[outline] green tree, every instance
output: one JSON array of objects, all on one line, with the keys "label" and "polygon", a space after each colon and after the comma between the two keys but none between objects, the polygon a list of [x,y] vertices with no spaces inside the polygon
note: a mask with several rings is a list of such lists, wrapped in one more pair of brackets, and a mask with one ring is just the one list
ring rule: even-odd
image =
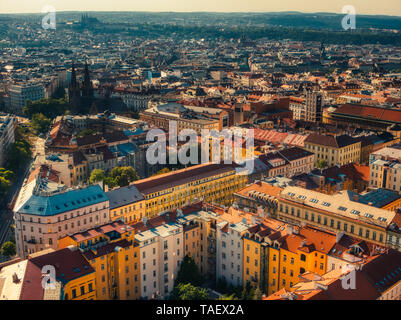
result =
[{"label": "green tree", "polygon": [[239,300],[234,293],[230,295],[226,294],[225,294],[217,299],[218,300]]},{"label": "green tree", "polygon": [[181,263],[179,271],[178,270],[177,276],[175,281],[176,285],[182,283],[187,284],[185,283],[190,283],[196,286],[201,286],[203,282],[203,278],[200,272],[199,271],[198,267],[193,259],[187,255],[183,258],[183,259]]},{"label": "green tree", "polygon": [[173,291],[170,297],[171,300],[208,300],[209,296],[206,289],[192,285],[191,283],[181,283],[174,287]]},{"label": "green tree", "polygon": [[12,241],[8,241],[4,243],[1,249],[1,254],[6,257],[11,257],[15,255],[16,253],[16,248],[15,243],[11,242]]},{"label": "green tree", "polygon": [[11,144],[8,149],[7,156],[7,163],[6,167],[15,172],[23,165],[24,165],[31,159],[32,155],[32,153],[30,147],[31,147],[29,143],[25,140],[20,140]]},{"label": "green tree", "polygon": [[64,115],[69,107],[69,103],[63,98],[58,99],[51,98],[47,99],[41,99],[37,101],[31,102],[33,101],[28,101],[23,109],[23,114],[31,119],[35,114],[41,113],[46,117],[52,119],[60,115]]},{"label": "green tree", "polygon": [[262,293],[259,287],[256,287],[253,292],[252,300],[261,300],[262,296]]},{"label": "green tree", "polygon": [[109,177],[113,179],[117,185],[121,187],[126,186],[128,186],[130,183],[139,179],[139,177],[134,169],[134,168],[127,166],[129,167],[116,167],[111,170]]},{"label": "green tree", "polygon": [[11,186],[11,181],[1,176],[0,177],[0,196],[3,197],[9,190]]},{"label": "green tree", "polygon": [[32,116],[31,127],[38,133],[43,133],[43,134],[47,132],[49,128],[52,121],[41,113],[37,113]]},{"label": "green tree", "polygon": [[253,289],[250,284],[251,283],[247,282],[242,291],[241,298],[244,300],[251,300],[253,297]]},{"label": "green tree", "polygon": [[106,184],[109,188],[113,188],[117,186],[118,185],[116,181],[116,180],[111,177],[106,177],[104,180],[104,184]]},{"label": "green tree", "polygon": [[162,169],[157,172],[158,173],[153,174],[153,176],[155,176],[163,174],[170,172],[170,169],[166,167]]},{"label": "green tree", "polygon": [[6,179],[7,180],[13,180],[15,175],[14,176],[14,172],[10,170],[4,168],[0,168],[0,177],[2,177]]},{"label": "green tree", "polygon": [[93,184],[98,182],[103,181],[106,179],[106,175],[104,170],[98,169],[94,169],[91,173],[89,180],[90,183]]},{"label": "green tree", "polygon": [[328,164],[326,163],[328,162],[322,159],[320,160],[318,160],[316,166],[318,168],[322,169],[326,167],[327,167]]}]

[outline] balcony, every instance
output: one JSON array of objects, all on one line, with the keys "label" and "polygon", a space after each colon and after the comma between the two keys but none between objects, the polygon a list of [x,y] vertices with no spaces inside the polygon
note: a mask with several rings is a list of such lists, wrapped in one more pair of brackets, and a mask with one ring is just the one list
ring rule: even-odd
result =
[{"label": "balcony", "polygon": [[79,248],[81,252],[83,252],[89,250],[96,250],[101,247],[109,243],[109,240],[105,239],[104,240],[95,242],[92,244],[85,246],[80,246]]}]

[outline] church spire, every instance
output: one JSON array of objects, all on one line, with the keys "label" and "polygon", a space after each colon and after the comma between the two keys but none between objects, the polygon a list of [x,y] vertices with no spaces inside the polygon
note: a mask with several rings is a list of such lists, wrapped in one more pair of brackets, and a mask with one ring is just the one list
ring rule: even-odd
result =
[{"label": "church spire", "polygon": [[83,96],[88,97],[93,97],[93,89],[91,81],[87,62],[85,62],[84,78],[83,85]]}]

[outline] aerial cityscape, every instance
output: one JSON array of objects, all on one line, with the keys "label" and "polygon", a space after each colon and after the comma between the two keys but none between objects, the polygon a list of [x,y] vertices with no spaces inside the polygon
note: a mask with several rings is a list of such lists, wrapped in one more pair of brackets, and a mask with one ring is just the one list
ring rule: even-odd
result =
[{"label": "aerial cityscape", "polygon": [[288,7],[234,7],[225,9],[181,7],[174,0],[169,11],[155,2],[149,8],[126,8],[123,0],[110,7],[88,3],[86,8],[63,6],[59,0],[34,6],[24,1],[4,1],[0,9],[0,300],[258,300],[266,306],[273,300],[401,300],[401,5],[390,0],[375,15],[368,9],[373,3],[331,7],[293,8],[284,0]]}]

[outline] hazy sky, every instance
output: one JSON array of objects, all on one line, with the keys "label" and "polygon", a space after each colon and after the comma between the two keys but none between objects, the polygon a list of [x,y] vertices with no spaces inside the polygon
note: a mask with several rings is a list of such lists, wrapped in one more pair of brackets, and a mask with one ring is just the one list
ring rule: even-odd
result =
[{"label": "hazy sky", "polygon": [[346,5],[353,5],[356,9],[356,14],[377,14],[396,15],[401,16],[401,0],[288,0],[144,0],[38,0],[0,0],[0,13],[17,13],[40,12],[45,5],[51,5],[58,11],[174,11],[178,12],[183,11],[204,11],[227,12],[239,12],[243,11],[252,12],[263,11],[267,12],[286,11],[317,12],[327,12],[342,13],[342,7]]}]

